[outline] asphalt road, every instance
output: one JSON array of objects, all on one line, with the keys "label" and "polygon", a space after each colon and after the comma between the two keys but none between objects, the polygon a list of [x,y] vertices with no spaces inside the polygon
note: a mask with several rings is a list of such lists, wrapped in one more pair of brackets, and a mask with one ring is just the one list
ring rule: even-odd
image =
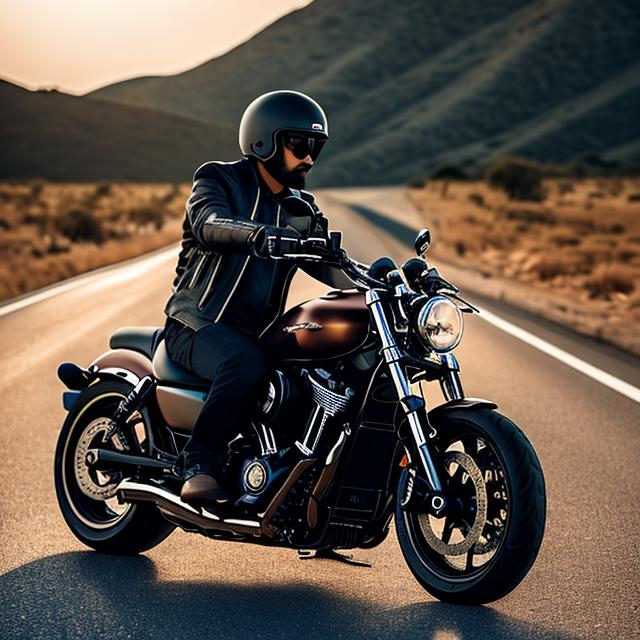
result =
[{"label": "asphalt road", "polygon": [[[62,292],[6,313],[0,306],[0,452],[0,635],[4,638],[328,638],[422,638],[426,640],[459,640],[507,638],[640,638],[638,578],[640,404],[475,317],[467,318],[465,336],[457,351],[466,395],[496,400],[500,410],[523,428],[538,451],[546,477],[549,504],[546,535],[538,560],[522,584],[505,599],[485,607],[458,607],[437,603],[411,578],[393,533],[379,548],[357,551],[355,556],[373,563],[371,568],[352,567],[328,560],[299,561],[295,552],[209,540],[176,530],[162,545],[138,558],[109,557],[86,550],[68,530],[57,508],[52,479],[53,451],[64,412],[61,405],[62,386],[54,374],[58,363],[66,359],[85,365],[106,348],[109,334],[122,325],[163,324],[162,308],[169,294],[176,253],[163,253],[146,270],[144,260],[102,271],[99,277],[80,278]],[[321,203],[334,228],[343,229],[346,247],[358,258],[369,261],[384,253],[403,261],[412,251],[383,231],[371,213],[388,216],[392,210],[406,227],[417,221],[397,191],[325,193]],[[482,301],[485,306],[632,384],[638,384],[638,360],[564,332],[528,316]],[[305,299],[325,290],[302,274],[296,277],[289,302]],[[432,405],[443,401],[437,388],[427,394]]]}]

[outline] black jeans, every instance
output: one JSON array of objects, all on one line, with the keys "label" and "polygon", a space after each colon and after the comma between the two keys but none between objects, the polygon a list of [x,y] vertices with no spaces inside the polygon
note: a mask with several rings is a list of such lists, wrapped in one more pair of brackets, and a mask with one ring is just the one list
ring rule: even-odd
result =
[{"label": "black jeans", "polygon": [[175,362],[208,380],[212,380],[212,384],[200,413],[193,427],[191,438],[185,446],[179,464],[183,469],[185,479],[196,473],[206,473],[219,479],[228,444],[248,421],[257,401],[256,392],[267,371],[267,359],[260,347],[231,326],[221,323],[210,324],[196,331],[168,317],[164,338],[168,354]]}]

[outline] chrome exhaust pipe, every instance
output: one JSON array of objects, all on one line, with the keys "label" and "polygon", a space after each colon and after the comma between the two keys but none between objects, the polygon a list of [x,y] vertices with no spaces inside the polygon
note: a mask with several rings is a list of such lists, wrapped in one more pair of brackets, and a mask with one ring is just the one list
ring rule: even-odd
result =
[{"label": "chrome exhaust pipe", "polygon": [[238,534],[245,534],[260,536],[262,532],[260,522],[233,518],[224,519],[204,508],[199,511],[181,500],[179,496],[165,489],[151,485],[138,482],[128,479],[123,479],[116,489],[116,494],[119,500],[126,502],[150,502],[155,504],[160,510],[181,520],[205,530],[226,531]]}]

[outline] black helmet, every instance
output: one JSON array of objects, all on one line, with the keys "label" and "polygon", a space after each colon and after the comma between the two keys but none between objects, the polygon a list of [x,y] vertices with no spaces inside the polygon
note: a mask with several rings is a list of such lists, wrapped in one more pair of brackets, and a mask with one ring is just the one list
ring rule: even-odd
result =
[{"label": "black helmet", "polygon": [[296,91],[282,90],[263,94],[251,102],[243,114],[239,128],[239,145],[245,157],[251,156],[262,161],[269,160],[277,150],[276,134],[283,131],[306,132],[317,138],[328,139],[328,124],[326,116],[320,105],[307,95]]}]

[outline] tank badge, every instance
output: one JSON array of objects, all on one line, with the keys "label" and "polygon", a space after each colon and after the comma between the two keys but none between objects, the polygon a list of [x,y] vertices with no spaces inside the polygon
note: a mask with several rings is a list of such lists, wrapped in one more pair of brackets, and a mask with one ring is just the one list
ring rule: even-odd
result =
[{"label": "tank badge", "polygon": [[286,326],[283,329],[284,332],[291,333],[297,331],[306,329],[307,330],[316,331],[322,329],[322,325],[314,322],[303,322],[295,324]]}]

